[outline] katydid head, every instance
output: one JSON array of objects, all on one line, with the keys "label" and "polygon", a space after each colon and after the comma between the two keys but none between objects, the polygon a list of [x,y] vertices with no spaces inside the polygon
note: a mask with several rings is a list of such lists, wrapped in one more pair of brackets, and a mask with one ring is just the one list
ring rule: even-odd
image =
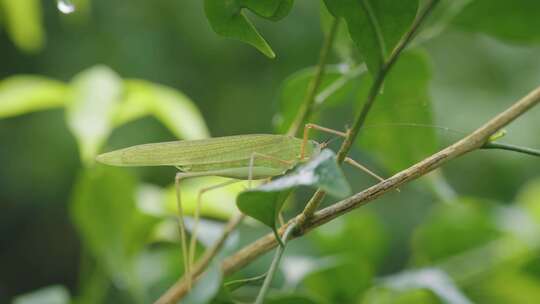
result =
[{"label": "katydid head", "polygon": [[305,145],[304,155],[300,159],[301,162],[307,161],[309,160],[313,157],[319,154],[324,147],[319,143],[313,140],[308,140]]}]

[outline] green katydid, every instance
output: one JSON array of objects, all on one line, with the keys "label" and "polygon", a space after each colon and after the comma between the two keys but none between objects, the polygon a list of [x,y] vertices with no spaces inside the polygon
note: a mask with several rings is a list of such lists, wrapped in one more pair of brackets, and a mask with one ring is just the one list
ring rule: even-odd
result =
[{"label": "green katydid", "polygon": [[[347,133],[326,128],[312,124],[306,124],[303,139],[285,135],[258,134],[221,137],[197,140],[188,140],[146,144],[134,146],[102,154],[97,157],[97,161],[107,165],[120,166],[174,166],[181,171],[176,174],[175,181],[179,216],[178,220],[182,251],[184,259],[185,273],[189,274],[193,262],[196,243],[196,224],[200,215],[201,193],[242,180],[248,180],[251,185],[251,180],[265,179],[284,174],[288,170],[318,154],[325,145],[308,139],[308,133],[310,129],[315,129],[344,137]],[[186,237],[180,191],[180,181],[184,179],[204,176],[218,176],[231,178],[235,180],[201,190],[198,199],[197,208],[195,212],[195,224],[192,230],[189,252]],[[379,180],[383,179],[348,157],[346,162],[365,171]],[[190,286],[190,275],[186,275]]]}]

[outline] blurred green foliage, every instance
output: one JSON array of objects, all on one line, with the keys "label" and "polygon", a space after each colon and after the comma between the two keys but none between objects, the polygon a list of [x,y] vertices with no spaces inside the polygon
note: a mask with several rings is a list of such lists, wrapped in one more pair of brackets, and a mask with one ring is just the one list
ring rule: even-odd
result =
[{"label": "blurred green foliage", "polygon": [[[174,217],[173,168],[114,169],[94,164],[94,156],[103,151],[140,143],[248,133],[285,132],[306,93],[323,37],[335,15],[344,16],[315,105],[315,122],[342,130],[360,107],[374,74],[412,22],[421,1],[269,1],[263,5],[257,1],[208,1],[134,0],[127,6],[122,1],[74,0],[77,10],[68,16],[58,12],[55,1],[0,0],[0,165],[0,303],[148,303],[158,298],[183,272]],[[540,296],[540,164],[536,158],[502,151],[478,151],[445,165],[434,183],[415,182],[369,206],[340,218],[289,244],[267,303],[534,303]],[[390,174],[418,161],[483,123],[540,83],[538,1],[442,0],[429,22],[392,70],[351,155],[368,163],[374,170]],[[191,303],[212,302],[252,301],[259,288],[257,284],[228,291],[220,282],[260,275],[268,269],[269,257],[264,257],[231,278],[222,278],[218,270],[219,261],[234,250],[267,232],[267,228],[247,219],[188,299]],[[244,189],[240,184],[205,195],[198,253],[215,241],[226,219],[236,212],[234,197]],[[509,126],[503,141],[538,148],[539,109],[534,109]],[[221,180],[207,178],[186,182],[183,191],[188,216],[193,213],[198,189]],[[302,188],[284,205],[286,219],[301,210],[310,192]],[[373,183],[372,179],[346,169],[353,190],[358,191]],[[218,36],[234,38],[251,45],[274,60],[269,60],[251,46]],[[442,128],[422,127],[434,124]]]}]

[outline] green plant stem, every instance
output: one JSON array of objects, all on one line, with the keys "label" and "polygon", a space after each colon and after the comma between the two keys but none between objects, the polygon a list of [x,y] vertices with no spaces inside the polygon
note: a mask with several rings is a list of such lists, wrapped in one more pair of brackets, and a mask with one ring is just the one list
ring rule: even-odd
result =
[{"label": "green plant stem", "polygon": [[258,276],[245,279],[234,280],[224,283],[224,287],[226,287],[228,291],[233,291],[245,285],[250,284],[254,284],[258,283],[263,282],[266,277],[267,273]]},{"label": "green plant stem", "polygon": [[540,150],[535,149],[531,148],[518,146],[509,144],[499,143],[493,142],[489,142],[482,146],[482,149],[498,149],[512,151],[526,154],[536,156],[540,156]]},{"label": "green plant stem", "polygon": [[[337,154],[338,163],[343,163],[353,144],[361,128],[365,123],[367,116],[379,93],[386,77],[394,64],[402,52],[412,39],[419,29],[421,25],[429,15],[438,2],[437,0],[428,1],[413,23],[411,27],[398,44],[388,59],[381,67],[377,73],[370,89],[366,100],[347,135],[340,148]],[[324,191],[318,189],[306,206],[302,213],[302,221],[311,217],[318,208],[325,195]]]},{"label": "green plant stem", "polygon": [[322,79],[324,75],[326,63],[336,35],[339,24],[339,18],[334,18],[329,32],[326,36],[322,47],[319,56],[316,73],[309,83],[306,93],[306,95],[297,114],[288,131],[287,134],[294,137],[298,132],[300,128],[310,117],[313,111],[313,108],[316,95],[322,82]]},{"label": "green plant stem", "polygon": [[286,247],[286,244],[288,240],[290,235],[297,225],[295,221],[288,226],[282,237],[283,246],[278,246],[272,262],[262,286],[256,299],[255,304],[263,304],[267,293],[268,293],[270,285],[272,281],[273,277],[277,270],[282,256]]}]

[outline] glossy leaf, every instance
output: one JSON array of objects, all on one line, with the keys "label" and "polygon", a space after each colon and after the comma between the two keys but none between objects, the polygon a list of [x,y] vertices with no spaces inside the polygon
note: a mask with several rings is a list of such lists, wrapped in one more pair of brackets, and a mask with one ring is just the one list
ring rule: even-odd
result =
[{"label": "glossy leaf", "polygon": [[276,223],[278,215],[290,193],[290,190],[274,191],[263,191],[259,190],[253,190],[244,192],[239,195],[237,199],[237,205],[241,212],[258,220],[271,228],[277,234],[277,223]]},{"label": "glossy leaf", "polygon": [[86,169],[78,179],[73,193],[72,204],[72,216],[86,247],[94,258],[101,263],[111,279],[123,288],[127,288],[133,297],[139,298],[144,297],[144,292],[135,274],[135,261],[136,256],[148,240],[151,228],[156,222],[155,218],[139,213],[135,205],[135,190],[136,182],[132,175],[128,174],[126,170],[102,166],[98,166],[90,169]]},{"label": "glossy leaf", "polygon": [[518,0],[512,1],[510,8],[508,1],[502,0],[475,0],[470,3],[456,19],[454,24],[461,28],[469,31],[482,32],[502,40],[517,43],[536,43],[540,42],[540,32],[536,29],[540,28],[540,20],[537,16],[537,13],[540,9],[540,2],[527,0]]},{"label": "glossy leaf", "polygon": [[114,117],[114,125],[120,125],[141,117],[149,115],[153,116],[167,127],[176,137],[184,139],[197,139],[209,137],[209,132],[199,111],[192,100],[177,90],[161,85],[141,80],[127,80],[125,83],[125,96],[118,108]]},{"label": "glossy leaf", "polygon": [[333,196],[341,198],[349,195],[351,191],[350,187],[341,169],[337,163],[335,155],[331,150],[325,149],[306,164],[300,166],[288,174],[274,180],[254,189],[243,192],[237,197],[237,207],[244,213],[260,221],[273,229],[276,229],[276,218],[287,196],[292,189],[299,186],[308,186],[321,189]]},{"label": "glossy leaf", "polygon": [[[430,69],[426,62],[425,54],[418,52],[406,52],[402,56],[388,76],[384,86],[383,92],[379,95],[370,112],[365,127],[361,132],[357,142],[362,148],[369,151],[391,171],[398,171],[407,167],[437,151],[437,142],[435,129],[430,127],[433,123],[432,113],[429,95],[429,89]],[[360,96],[363,100],[368,92],[369,82],[365,82]]]},{"label": "glossy leaf", "polygon": [[13,76],[0,81],[0,117],[8,117],[25,114],[30,112],[63,106],[66,101],[67,95],[67,87],[61,82],[38,76],[22,75],[20,76]]},{"label": "glossy leaf", "polygon": [[230,1],[212,0],[205,0],[205,13],[214,31],[221,36],[240,40],[253,46],[270,58],[274,58],[275,54],[268,44],[255,28],[246,16],[242,9],[248,9],[254,13],[264,18],[271,20],[279,20],[288,14],[293,4],[293,0],[269,0],[265,1],[249,0],[234,0]]},{"label": "glossy leaf", "polygon": [[68,304],[71,302],[69,292],[64,286],[49,286],[18,296],[13,300],[12,304]]},{"label": "glossy leaf", "polygon": [[[315,106],[319,109],[325,106],[335,105],[353,98],[354,93],[358,86],[360,76],[366,72],[365,65],[350,67],[346,65],[327,65],[325,69],[325,73],[322,79],[318,93],[315,97]],[[317,72],[315,66],[297,71],[285,79],[280,89],[279,98],[279,112],[275,120],[277,127],[278,133],[285,133],[289,128],[306,96],[308,86]]]},{"label": "glossy leaf", "polygon": [[72,90],[66,111],[68,126],[78,142],[82,162],[88,165],[94,162],[94,158],[98,153],[102,145],[112,130],[113,126],[111,121],[115,110],[120,100],[122,92],[122,84],[121,80],[117,74],[109,68],[105,66],[95,66],[76,75],[72,82]]},{"label": "glossy leaf", "polygon": [[336,17],[341,17],[345,19],[351,37],[354,41],[371,74],[375,75],[388,57],[403,35],[409,28],[415,18],[418,7],[418,0],[406,0],[402,1],[384,0],[324,0],[329,11]]},{"label": "glossy leaf", "polygon": [[14,44],[23,51],[30,53],[34,53],[42,48],[45,41],[45,35],[43,27],[41,1],[37,0],[0,0],[0,9],[3,13],[3,18],[9,35]]}]

